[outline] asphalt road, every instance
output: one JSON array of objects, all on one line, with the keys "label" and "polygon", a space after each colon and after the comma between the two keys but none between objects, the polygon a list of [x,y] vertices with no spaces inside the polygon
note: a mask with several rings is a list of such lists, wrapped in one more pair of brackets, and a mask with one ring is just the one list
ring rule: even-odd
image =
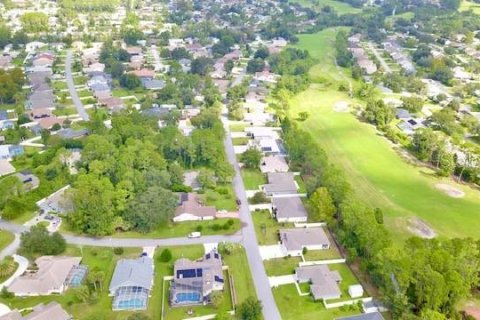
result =
[{"label": "asphalt road", "polygon": [[281,318],[279,311],[275,302],[264,266],[260,253],[257,239],[251,214],[248,205],[248,201],[243,181],[240,174],[240,169],[237,161],[232,142],[228,126],[228,122],[225,115],[222,118],[226,130],[225,149],[229,161],[234,168],[236,173],[233,183],[234,189],[237,197],[241,202],[239,209],[240,218],[242,225],[243,245],[246,251],[258,298],[262,302],[264,318],[270,320],[280,320]]},{"label": "asphalt road", "polygon": [[[118,238],[106,237],[98,238],[83,236],[78,236],[67,234],[62,234],[68,243],[71,244],[87,246],[116,247],[135,247],[158,246],[162,247],[169,246],[178,246],[199,244],[227,242],[241,242],[242,236],[237,234],[228,236],[219,235],[215,236],[203,236],[199,238],[194,238],[190,239],[186,237],[160,239],[136,238]],[[28,230],[26,226],[15,224],[0,219],[0,229],[9,231],[13,233],[17,236],[22,232]],[[0,256],[13,254],[19,246],[19,241],[15,241],[0,253]]]},{"label": "asphalt road", "polygon": [[88,121],[89,119],[88,113],[86,111],[83,104],[80,99],[75,88],[75,86],[72,74],[72,58],[73,54],[70,49],[67,53],[65,64],[65,72],[66,80],[69,92],[72,100],[76,108],[79,115],[83,120]]}]

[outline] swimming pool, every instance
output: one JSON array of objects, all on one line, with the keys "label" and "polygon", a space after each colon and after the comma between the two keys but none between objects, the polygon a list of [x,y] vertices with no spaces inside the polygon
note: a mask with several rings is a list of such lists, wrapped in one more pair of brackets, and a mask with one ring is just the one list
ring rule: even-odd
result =
[{"label": "swimming pool", "polygon": [[176,299],[177,303],[183,303],[196,302],[200,302],[201,300],[201,296],[199,293],[195,292],[191,292],[187,293],[186,292],[184,293],[177,293],[176,295]]},{"label": "swimming pool", "polygon": [[116,308],[120,309],[142,309],[146,307],[146,300],[142,299],[132,299],[128,300],[119,301]]}]

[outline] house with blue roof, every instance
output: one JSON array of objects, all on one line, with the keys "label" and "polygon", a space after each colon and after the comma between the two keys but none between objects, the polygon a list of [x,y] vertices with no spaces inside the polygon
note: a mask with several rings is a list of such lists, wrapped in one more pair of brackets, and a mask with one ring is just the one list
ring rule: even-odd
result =
[{"label": "house with blue roof", "polygon": [[24,154],[24,150],[23,146],[19,145],[0,145],[0,160],[10,160],[13,158]]}]

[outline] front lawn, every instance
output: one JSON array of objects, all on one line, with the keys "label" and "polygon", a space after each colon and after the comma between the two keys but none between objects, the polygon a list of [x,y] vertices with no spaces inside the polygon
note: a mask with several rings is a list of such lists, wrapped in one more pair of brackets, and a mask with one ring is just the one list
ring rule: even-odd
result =
[{"label": "front lawn", "polygon": [[260,185],[266,184],[266,180],[265,175],[258,170],[254,169],[243,169],[241,170],[241,174],[245,187],[245,189],[250,190],[258,190]]},{"label": "front lawn", "polygon": [[303,260],[299,257],[285,257],[281,258],[266,260],[264,261],[264,265],[268,276],[279,276],[293,274],[298,266],[298,264]]},{"label": "front lawn", "polygon": [[247,124],[242,122],[237,122],[239,123],[234,123],[229,126],[231,132],[244,132],[244,129],[248,126]]},{"label": "front lawn", "polygon": [[[190,233],[196,231],[201,231],[202,235],[219,235],[232,234],[240,230],[240,221],[237,219],[231,219],[233,222],[232,226],[228,224],[229,219],[214,219],[216,220],[190,222],[172,223],[163,226],[149,233],[140,233],[131,231],[115,233],[112,237],[121,238],[159,238],[157,239],[168,238],[185,237]],[[72,230],[68,226],[66,222],[61,225],[61,230],[68,233],[72,233]]]},{"label": "front lawn", "polygon": [[347,307],[340,308],[326,309],[321,301],[315,302],[310,295],[306,296],[299,296],[298,292],[294,284],[288,284],[271,289],[283,320],[300,320],[323,319],[335,319],[339,317],[358,314],[361,312],[356,305]]},{"label": "front lawn", "polygon": [[15,238],[13,233],[4,230],[0,230],[0,251],[1,251],[5,248],[11,243],[13,242],[14,238]]},{"label": "front lawn", "polygon": [[217,210],[237,211],[236,198],[231,184],[227,184],[225,185],[217,186],[216,190],[211,189],[207,189],[204,194],[201,195],[202,198],[208,206],[215,206]]},{"label": "front lawn", "polygon": [[271,216],[270,212],[267,210],[259,210],[252,212],[252,218],[254,223],[259,245],[268,245],[277,244],[279,241],[278,234],[278,230],[282,228],[290,228],[294,225],[290,223],[284,223],[280,224],[275,221]]},{"label": "front lawn", "polygon": [[235,137],[237,138],[232,138],[232,142],[234,146],[236,146],[247,145],[247,144],[250,139],[251,138],[245,137]]}]

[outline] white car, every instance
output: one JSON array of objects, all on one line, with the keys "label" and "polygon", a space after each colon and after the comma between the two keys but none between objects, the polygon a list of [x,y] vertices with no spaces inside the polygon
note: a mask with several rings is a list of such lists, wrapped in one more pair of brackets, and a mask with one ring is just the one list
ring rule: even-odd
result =
[{"label": "white car", "polygon": [[188,234],[188,238],[197,238],[201,237],[201,232],[190,232],[192,233]]}]

